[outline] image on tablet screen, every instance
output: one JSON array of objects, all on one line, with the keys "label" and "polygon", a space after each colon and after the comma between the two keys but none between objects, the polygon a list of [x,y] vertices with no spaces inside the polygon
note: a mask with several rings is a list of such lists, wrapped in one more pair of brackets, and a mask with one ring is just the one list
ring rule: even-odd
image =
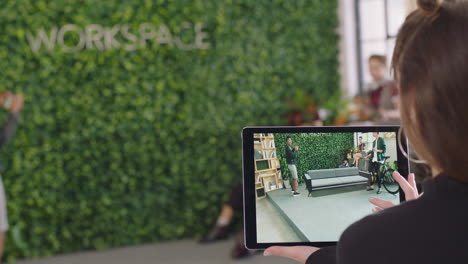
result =
[{"label": "image on tablet screen", "polygon": [[257,243],[299,242],[337,241],[344,230],[354,222],[371,213],[374,206],[368,201],[369,196],[392,201],[395,205],[399,203],[398,185],[391,176],[392,172],[397,169],[397,143],[396,132],[379,132],[317,133],[260,133],[254,134],[256,213]]}]

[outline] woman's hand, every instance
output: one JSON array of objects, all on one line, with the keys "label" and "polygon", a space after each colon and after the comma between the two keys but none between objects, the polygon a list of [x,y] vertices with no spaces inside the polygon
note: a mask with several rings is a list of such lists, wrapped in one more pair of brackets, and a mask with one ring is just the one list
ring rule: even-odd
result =
[{"label": "woman's hand", "polygon": [[305,264],[310,255],[319,250],[321,248],[306,246],[294,246],[290,247],[276,246],[275,246],[267,248],[264,252],[264,256],[276,256],[288,258],[292,259],[301,263]]},{"label": "woman's hand", "polygon": [[[398,183],[403,191],[404,191],[407,202],[408,201],[417,199],[420,195],[418,192],[415,180],[415,175],[412,173],[408,175],[408,180],[407,180],[403,177],[396,171],[394,171],[392,175],[393,177]],[[373,204],[377,206],[372,209],[373,212],[377,212],[383,210],[383,209],[395,206],[393,203],[388,201],[376,198],[371,197],[367,200]]]}]

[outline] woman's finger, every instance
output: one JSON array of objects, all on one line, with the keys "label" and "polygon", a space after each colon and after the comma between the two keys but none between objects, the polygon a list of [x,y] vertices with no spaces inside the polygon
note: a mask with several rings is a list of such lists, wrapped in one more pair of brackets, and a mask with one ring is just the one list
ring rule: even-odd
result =
[{"label": "woman's finger", "polygon": [[403,177],[396,171],[394,171],[392,176],[398,183],[403,191],[404,191],[406,198],[407,201],[417,199],[419,196],[418,191],[416,185],[414,174],[410,174],[407,181],[404,177]]},{"label": "woman's finger", "polygon": [[305,263],[307,259],[308,259],[310,255],[320,249],[320,248],[305,246],[296,246],[290,247],[276,246],[275,246],[267,248],[264,252],[264,256],[276,256],[288,258],[292,259],[301,263]]},{"label": "woman's finger", "polygon": [[395,180],[399,185],[405,192],[405,194],[407,190],[411,190],[412,188],[412,187],[409,183],[398,171],[394,171],[392,174],[392,175]]},{"label": "woman's finger", "polygon": [[408,180],[409,184],[414,188],[412,189],[417,189],[417,186],[415,181],[415,177],[414,173],[410,173],[408,176]]},{"label": "woman's finger", "polygon": [[[410,198],[413,198],[410,200],[418,198],[419,196],[417,187],[415,179],[415,177],[414,173],[410,173],[412,174],[409,174],[408,179],[409,184],[413,187],[414,192],[415,196]],[[409,200],[411,199],[406,199]]]},{"label": "woman's finger", "polygon": [[376,213],[382,211],[383,209],[379,207],[374,207],[372,210],[373,213]]},{"label": "woman's finger", "polygon": [[406,196],[414,196],[414,189],[406,179],[402,176],[400,174],[398,171],[394,171],[392,175],[393,177],[398,183],[401,188],[404,192]]},{"label": "woman's finger", "polygon": [[383,209],[391,207],[395,206],[394,205],[393,203],[388,201],[372,197],[369,197],[368,199],[370,203],[371,203],[378,207]]}]

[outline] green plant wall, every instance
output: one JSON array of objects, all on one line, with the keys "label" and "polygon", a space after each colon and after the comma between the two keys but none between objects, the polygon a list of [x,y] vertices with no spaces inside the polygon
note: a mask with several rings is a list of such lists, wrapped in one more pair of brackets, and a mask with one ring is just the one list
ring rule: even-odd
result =
[{"label": "green plant wall", "polygon": [[[119,1],[77,0],[3,0],[0,9],[0,89],[24,93],[26,100],[19,129],[10,144],[2,150],[1,159],[6,169],[3,175],[7,196],[10,227],[5,248],[8,260],[91,249],[99,249],[201,236],[215,220],[220,206],[226,199],[231,185],[241,180],[241,128],[250,125],[282,125],[286,124],[284,100],[299,88],[323,101],[339,89],[336,0],[297,0],[293,1],[265,0],[183,0],[179,1],[151,0]],[[110,29],[117,25],[139,38],[138,42],[119,33],[115,36],[121,47],[106,46],[100,50],[98,44],[85,42],[83,49],[69,52],[56,43],[49,50],[44,43],[38,50],[34,40],[42,30],[50,36],[69,23],[82,30],[93,24]],[[184,43],[197,43],[194,26],[202,22],[208,48],[183,49],[176,43],[176,36]],[[151,24],[159,31],[161,24],[166,25],[172,36],[172,43],[167,43],[167,32],[157,31],[158,37],[142,42],[140,30],[142,24]],[[63,44],[69,47],[80,46],[79,33],[65,34]],[[135,46],[134,50],[125,49],[125,45]]]},{"label": "green plant wall", "polygon": [[354,137],[353,133],[320,133],[310,134],[303,133],[299,134],[274,134],[278,157],[285,161],[286,153],[285,155],[286,139],[290,135],[293,142],[293,146],[299,146],[297,165],[298,175],[301,183],[304,181],[304,175],[308,170],[336,168],[342,163],[350,149],[352,149],[354,145]]}]

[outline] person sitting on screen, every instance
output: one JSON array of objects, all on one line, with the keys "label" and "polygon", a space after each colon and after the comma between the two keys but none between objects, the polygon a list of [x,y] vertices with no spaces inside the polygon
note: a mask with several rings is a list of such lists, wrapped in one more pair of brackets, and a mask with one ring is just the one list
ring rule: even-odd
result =
[{"label": "person sitting on screen", "polygon": [[361,135],[359,138],[359,143],[357,147],[357,153],[355,153],[353,162],[353,166],[358,167],[359,163],[359,159],[363,158],[367,153],[365,152],[366,148],[366,145],[363,141],[362,143],[363,138]]},{"label": "person sitting on screen", "polygon": [[347,159],[344,159],[342,164],[339,165],[339,168],[345,168],[349,167],[349,164]]},{"label": "person sitting on screen", "polygon": [[292,188],[293,196],[298,196],[301,194],[297,191],[298,187],[298,176],[296,164],[297,164],[298,154],[299,147],[297,145],[293,147],[292,146],[292,138],[289,136],[287,136],[286,141],[286,145],[285,149],[286,153],[286,159],[288,166],[288,168],[291,174],[292,180]]},{"label": "person sitting on screen", "polygon": [[379,172],[381,164],[383,164],[385,158],[384,158],[386,150],[386,144],[384,138],[380,137],[379,132],[372,132],[375,139],[373,143],[372,149],[369,153],[365,158],[369,158],[371,161],[370,166],[370,170],[371,174],[369,187],[366,189],[369,191],[375,190],[373,185],[377,180],[378,185],[378,189],[377,194],[381,194],[381,185],[379,177]]}]

